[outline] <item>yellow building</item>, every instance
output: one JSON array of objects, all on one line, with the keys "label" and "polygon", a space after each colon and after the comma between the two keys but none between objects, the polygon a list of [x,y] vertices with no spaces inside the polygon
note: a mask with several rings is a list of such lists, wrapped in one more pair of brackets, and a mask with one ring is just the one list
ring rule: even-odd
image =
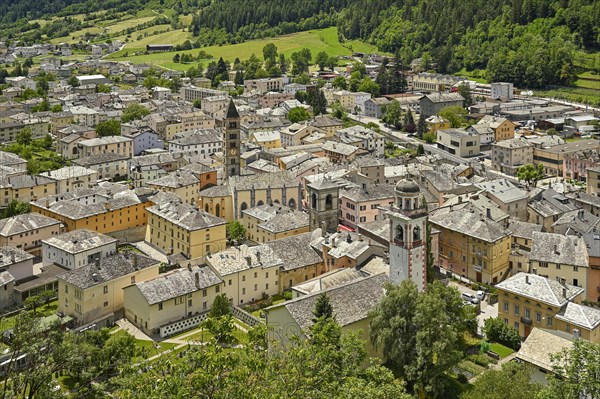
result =
[{"label": "yellow building", "polygon": [[56,194],[57,186],[56,182],[49,178],[41,176],[21,175],[0,179],[0,207],[5,207],[13,200],[24,202],[36,201],[37,199]]},{"label": "yellow building", "polygon": [[147,208],[148,220],[145,240],[152,245],[159,248],[166,254],[174,254],[181,253],[191,259],[200,258],[212,253],[218,252],[226,248],[226,220],[209,214],[190,205],[176,202],[165,202],[160,204]]},{"label": "yellow building", "polygon": [[504,140],[515,139],[515,129],[516,125],[508,119],[491,115],[487,115],[477,122],[477,125],[483,125],[487,126],[492,130],[494,134],[494,138],[495,142],[499,142]]},{"label": "yellow building", "polygon": [[158,335],[162,338],[196,326],[205,319],[216,297],[220,295],[222,280],[208,267],[189,266],[160,275],[152,279],[134,284],[124,288],[124,301],[125,317],[133,324],[149,335]]},{"label": "yellow building", "polygon": [[258,131],[250,134],[249,142],[256,144],[260,146],[265,149],[281,148],[281,136],[279,131]]},{"label": "yellow building", "polygon": [[106,136],[108,137],[103,137],[85,140],[81,141],[77,143],[78,149],[78,158],[88,157],[94,155],[111,153],[115,154],[124,155],[130,158],[133,156],[133,139],[121,136]]},{"label": "yellow building", "polygon": [[211,129],[215,129],[215,119],[199,110],[193,112],[183,113],[176,116],[171,120],[168,120],[164,127],[164,139],[168,141],[172,140],[178,134],[187,131]]},{"label": "yellow building", "polygon": [[206,263],[223,282],[222,292],[229,298],[234,306],[257,301],[282,292],[279,282],[279,272],[283,264],[282,259],[278,257],[268,245],[264,244],[252,247],[244,245],[232,248],[207,256]]},{"label": "yellow building", "polygon": [[518,330],[521,337],[526,338],[534,327],[566,332],[600,344],[600,310],[579,304],[585,291],[581,288],[566,284],[534,274],[518,273],[518,274],[497,285],[498,297],[498,318],[508,325]]},{"label": "yellow building", "polygon": [[258,243],[263,243],[286,237],[309,232],[309,221],[308,214],[297,210],[292,210],[289,208],[278,204],[270,205],[264,205],[244,210],[240,219],[240,223],[247,229],[246,238]]},{"label": "yellow building", "polygon": [[148,194],[130,190],[125,186],[114,184],[105,184],[92,193],[88,190],[79,190],[63,195],[58,195],[46,197],[30,203],[33,211],[60,221],[64,223],[66,231],[71,231],[79,229],[86,229],[106,234],[122,233],[125,239],[131,241],[142,240],[144,236],[146,223],[146,213],[144,209],[154,204],[148,199]]},{"label": "yellow building", "polygon": [[271,203],[283,205],[295,210],[301,203],[301,192],[300,185],[293,174],[287,170],[279,172],[268,173],[245,176],[232,176],[223,185],[210,188],[200,191],[199,207],[212,214],[230,221],[241,219],[241,212],[246,209]]},{"label": "yellow building", "polygon": [[507,276],[509,264],[509,256],[511,252],[511,233],[500,224],[473,210],[466,212],[462,210],[454,211],[448,208],[444,208],[431,216],[429,220],[434,228],[440,230],[439,241],[439,263],[442,268],[473,281],[495,284],[502,280]]},{"label": "yellow building", "polygon": [[194,205],[199,197],[200,180],[197,176],[190,172],[182,171],[177,171],[152,181],[147,182],[147,186],[159,190],[176,194],[181,200],[184,203]]},{"label": "yellow building", "polygon": [[42,240],[61,234],[63,231],[63,224],[58,220],[33,212],[14,216],[0,220],[0,246],[11,246],[28,252],[34,255],[41,256]]},{"label": "yellow building", "polygon": [[147,280],[158,276],[160,262],[154,259],[134,253],[119,253],[107,258],[98,260],[86,266],[58,275],[58,311],[73,317],[79,325],[102,320],[97,324],[108,325],[118,319],[123,310],[123,288],[135,283]]},{"label": "yellow building", "polygon": [[426,119],[426,125],[428,130],[433,132],[437,132],[439,130],[446,129],[450,129],[451,125],[449,121],[437,115],[432,115]]},{"label": "yellow building", "polygon": [[541,232],[534,232],[532,246],[530,256],[530,265],[529,270],[533,273],[552,280],[558,281],[562,281],[585,290],[583,299],[589,299],[588,294],[595,298],[597,293],[587,293],[589,265],[589,260],[584,239],[575,235],[565,235]]}]

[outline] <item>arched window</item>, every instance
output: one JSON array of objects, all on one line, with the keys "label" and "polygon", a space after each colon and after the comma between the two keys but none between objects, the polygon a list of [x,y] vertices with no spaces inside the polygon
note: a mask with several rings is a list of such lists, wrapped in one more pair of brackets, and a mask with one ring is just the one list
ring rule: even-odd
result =
[{"label": "arched window", "polygon": [[416,241],[421,240],[421,229],[419,226],[415,226],[413,229],[413,240]]},{"label": "arched window", "polygon": [[404,241],[404,231],[401,225],[398,225],[396,228],[396,240],[403,241]]},{"label": "arched window", "polygon": [[259,200],[257,204],[257,206],[261,206],[265,204],[264,203],[262,200]]},{"label": "arched window", "polygon": [[240,208],[242,211],[248,208],[247,204],[246,202],[242,202],[241,206],[240,207]]},{"label": "arched window", "polygon": [[231,174],[229,175],[234,176],[236,175],[236,170],[235,168],[231,168]]},{"label": "arched window", "polygon": [[314,209],[318,208],[317,207],[317,198],[316,193],[313,193],[311,197],[311,207]]},{"label": "arched window", "polygon": [[280,205],[280,201],[276,199],[272,202],[275,204]]},{"label": "arched window", "polygon": [[215,216],[220,217],[220,205],[218,204],[216,204],[215,209]]},{"label": "arched window", "polygon": [[288,201],[288,207],[291,209],[295,210],[296,208],[296,204],[294,199],[293,198]]},{"label": "arched window", "polygon": [[330,210],[332,209],[333,199],[332,195],[330,194],[329,193],[326,197],[325,206],[326,210]]}]

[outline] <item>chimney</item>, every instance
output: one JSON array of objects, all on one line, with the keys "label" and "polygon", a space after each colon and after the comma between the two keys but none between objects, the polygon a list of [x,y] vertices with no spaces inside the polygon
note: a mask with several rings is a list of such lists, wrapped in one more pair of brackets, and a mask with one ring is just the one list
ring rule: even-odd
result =
[{"label": "chimney", "polygon": [[110,205],[108,201],[104,203],[104,207],[106,211],[109,211],[110,209]]},{"label": "chimney", "polygon": [[187,265],[188,271],[192,272],[190,271],[192,271],[192,267],[190,262],[189,261]]},{"label": "chimney", "polygon": [[14,264],[16,261],[16,257],[14,252],[12,252],[11,255],[11,264]]},{"label": "chimney", "polygon": [[200,279],[199,272],[196,272],[194,276],[195,276],[195,285],[196,289],[199,289],[200,287]]},{"label": "chimney", "polygon": [[458,196],[458,204],[461,204],[463,199],[462,200],[462,196]]},{"label": "chimney", "polygon": [[245,258],[247,263],[247,266],[250,267],[252,266],[252,260],[250,256],[246,256]]},{"label": "chimney", "polygon": [[526,284],[530,284],[529,275],[527,275],[526,274],[525,279]]},{"label": "chimney", "polygon": [[93,273],[92,276],[93,279],[96,283],[98,280],[97,273]]},{"label": "chimney", "polygon": [[358,235],[358,239],[361,243],[363,241],[363,237],[362,234],[360,234]]},{"label": "chimney", "polygon": [[101,269],[100,264],[100,257],[96,257],[95,260],[95,265],[98,270],[100,270]]},{"label": "chimney", "polygon": [[322,221],[321,224],[321,231],[322,237],[325,237],[327,235],[327,231],[326,226],[328,224],[324,221]]},{"label": "chimney", "polygon": [[554,244],[554,252],[555,254],[559,254],[559,252],[556,244]]},{"label": "chimney", "polygon": [[331,245],[333,248],[336,248],[336,238],[332,238]]},{"label": "chimney", "polygon": [[362,187],[363,191],[366,191],[367,185],[366,183],[362,183]]},{"label": "chimney", "polygon": [[348,233],[346,241],[348,242],[346,243],[352,243],[352,238],[350,234],[351,233]]},{"label": "chimney", "polygon": [[562,291],[563,293],[563,297],[566,298],[567,298],[567,291],[566,287],[563,287]]},{"label": "chimney", "polygon": [[487,218],[492,219],[491,210],[490,208],[486,208],[486,214]]}]

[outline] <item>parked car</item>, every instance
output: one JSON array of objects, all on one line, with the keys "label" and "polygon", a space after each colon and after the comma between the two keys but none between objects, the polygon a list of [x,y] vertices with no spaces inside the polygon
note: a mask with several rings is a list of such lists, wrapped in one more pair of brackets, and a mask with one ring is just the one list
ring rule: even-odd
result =
[{"label": "parked car", "polygon": [[479,301],[483,301],[485,299],[486,293],[485,291],[480,290],[478,291],[477,291],[475,295],[479,300]]},{"label": "parked car", "polygon": [[469,302],[472,304],[478,304],[480,301],[475,294],[463,293],[462,294],[461,296],[464,301]]}]

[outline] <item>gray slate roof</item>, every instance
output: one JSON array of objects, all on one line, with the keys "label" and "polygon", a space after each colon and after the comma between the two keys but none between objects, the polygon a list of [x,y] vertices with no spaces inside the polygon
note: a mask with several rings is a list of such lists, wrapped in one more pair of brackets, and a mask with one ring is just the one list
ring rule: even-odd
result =
[{"label": "gray slate roof", "polygon": [[244,245],[237,248],[233,247],[217,253],[207,256],[206,262],[216,270],[219,275],[223,276],[254,268],[270,268],[283,266],[283,262],[271,248],[265,244],[251,247]]},{"label": "gray slate roof", "polygon": [[552,226],[555,228],[557,227],[566,228],[568,234],[579,234],[590,233],[600,222],[600,218],[583,209],[579,209],[564,213]]},{"label": "gray slate roof", "polygon": [[583,267],[588,267],[589,263],[585,242],[583,238],[575,236],[568,236],[559,234],[540,232],[534,232],[530,256],[530,260],[534,261],[555,263]]},{"label": "gray slate roof", "polygon": [[522,296],[554,306],[561,307],[568,302],[572,300],[584,291],[585,289],[566,284],[564,286],[559,282],[534,274],[530,274],[521,272],[498,284],[496,288],[504,290],[517,295]]},{"label": "gray slate roof", "polygon": [[[208,267],[201,267],[195,266],[190,269],[186,268],[178,269],[158,276],[153,279],[135,284],[150,306],[151,305],[195,292],[221,283],[223,281]],[[198,275],[198,285],[196,285],[196,275]]]},{"label": "gray slate roof", "polygon": [[[337,321],[342,326],[346,326],[367,318],[369,313],[374,307],[378,305],[384,296],[384,285],[387,280],[387,276],[384,273],[353,281],[347,284],[323,291],[328,295]],[[292,317],[305,332],[312,326],[313,310],[318,297],[320,293],[316,293],[311,295],[298,298],[284,304]]]},{"label": "gray slate roof", "polygon": [[21,262],[29,260],[34,258],[34,256],[18,248],[7,246],[3,246],[5,247],[0,247],[0,267],[10,266],[10,265]]},{"label": "gray slate roof", "polygon": [[35,230],[57,224],[61,224],[61,222],[52,218],[33,212],[30,213],[18,215],[0,220],[0,235],[5,236],[10,236],[29,231]]},{"label": "gray slate roof", "polygon": [[122,277],[135,272],[136,268],[134,266],[136,256],[137,258],[137,270],[144,269],[159,264],[159,261],[148,257],[133,253],[134,254],[129,254],[119,253],[114,255],[100,260],[100,267],[98,268],[94,262],[80,268],[63,273],[56,277],[81,289],[85,289],[108,282],[117,278]]},{"label": "gray slate roof", "polygon": [[225,220],[210,214],[202,210],[196,208],[190,205],[177,202],[164,202],[147,208],[148,212],[152,213],[188,230],[197,230],[204,229],[226,224]]},{"label": "gray slate roof", "polygon": [[600,326],[600,309],[595,308],[570,302],[566,306],[561,309],[556,318],[564,321],[568,323],[577,325],[586,329],[592,330],[599,326]]},{"label": "gray slate roof", "polygon": [[528,239],[533,239],[533,234],[536,232],[541,232],[542,226],[537,224],[524,222],[517,220],[510,219],[508,227],[508,230],[510,230],[513,237]]},{"label": "gray slate roof", "polygon": [[283,264],[282,266],[285,271],[288,271],[324,262],[320,256],[310,245],[312,233],[305,233],[303,234],[295,235],[266,243],[277,256],[282,260]]},{"label": "gray slate roof", "polygon": [[76,230],[42,240],[43,243],[47,244],[73,254],[89,250],[113,243],[114,243],[116,249],[116,239],[107,235],[97,232],[84,229]]},{"label": "gray slate roof", "polygon": [[477,238],[489,242],[495,242],[509,235],[510,231],[505,229],[502,225],[478,214],[474,212],[465,212],[461,210],[448,212],[436,213],[430,216],[430,222],[441,227]]}]

